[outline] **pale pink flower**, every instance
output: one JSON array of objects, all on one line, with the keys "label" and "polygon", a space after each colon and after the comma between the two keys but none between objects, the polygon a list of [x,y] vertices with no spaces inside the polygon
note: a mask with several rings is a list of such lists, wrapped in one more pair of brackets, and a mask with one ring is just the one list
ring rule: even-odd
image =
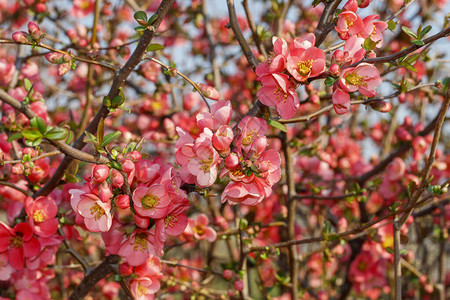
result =
[{"label": "pale pink flower", "polygon": [[81,194],[79,203],[77,207],[77,211],[84,219],[84,223],[89,231],[96,232],[102,232],[109,231],[112,223],[112,217],[110,212],[111,208],[110,202],[102,202],[98,196],[91,194],[86,193],[82,195]]},{"label": "pale pink flower", "polygon": [[2,253],[0,253],[0,281],[6,281],[10,279],[11,275],[14,271],[14,270],[10,264],[8,262],[8,256],[6,252]]},{"label": "pale pink flower", "polygon": [[212,142],[213,146],[218,152],[222,157],[223,157],[227,156],[230,152],[230,146],[233,140],[234,136],[233,132],[231,127],[227,125],[222,125],[214,134],[212,138]]},{"label": "pale pink flower", "polygon": [[373,42],[377,43],[376,47],[381,48],[383,44],[383,34],[385,30],[386,30],[388,26],[386,22],[382,21],[373,21],[374,19],[378,19],[380,15],[370,15],[363,19],[364,27],[362,31],[357,35],[360,35],[363,39],[370,38]]},{"label": "pale pink flower", "polygon": [[209,221],[208,217],[204,214],[199,214],[193,219],[189,219],[189,222],[187,227],[185,231],[185,234],[189,235],[193,235],[195,239],[201,240],[206,239],[210,242],[211,242],[215,241],[217,237],[217,233],[216,232],[212,227],[208,226],[209,222]]},{"label": "pale pink flower", "polygon": [[137,214],[143,217],[148,217],[156,219],[163,218],[166,214],[170,203],[170,199],[167,194],[163,185],[159,184],[154,184],[149,187],[140,187],[133,191],[133,198],[134,208]]},{"label": "pale pink flower", "polygon": [[344,11],[339,14],[335,29],[339,34],[340,38],[345,40],[349,38],[350,35],[353,35],[358,33],[364,29],[364,24],[362,20],[355,12],[351,11]]},{"label": "pale pink flower", "polygon": [[231,102],[228,100],[221,100],[216,102],[211,105],[211,113],[205,112],[199,113],[196,117],[197,123],[201,131],[205,128],[209,128],[211,130],[216,131],[220,126],[224,125],[228,125],[231,119],[233,110],[232,112]]},{"label": "pale pink flower", "polygon": [[258,99],[266,106],[272,106],[276,107],[277,112],[281,117],[286,119],[293,117],[299,108],[300,104],[299,101],[298,96],[295,90],[295,87],[287,75],[279,73],[275,73],[270,75],[265,76],[261,79],[262,87],[258,90],[257,95]]},{"label": "pale pink flower", "polygon": [[132,279],[130,283],[130,288],[131,292],[136,300],[153,300],[154,298],[154,294],[159,290],[160,286],[160,282],[157,280],[153,280],[147,277],[137,277],[139,278]]},{"label": "pale pink flower", "polygon": [[281,171],[280,167],[281,163],[281,156],[277,151],[273,149],[269,149],[264,152],[259,158],[256,163],[255,163],[260,176],[264,179],[269,186],[271,186],[278,182],[281,178]]},{"label": "pale pink flower", "polygon": [[145,229],[136,229],[131,235],[122,242],[118,251],[118,254],[124,258],[126,262],[132,266],[138,266],[144,263],[148,259],[150,255],[158,256],[162,254],[162,251],[157,251],[155,247],[155,238],[154,234],[149,231]]},{"label": "pale pink flower", "polygon": [[94,11],[94,1],[92,0],[74,0],[73,2],[73,6],[71,10],[71,13],[74,17],[79,18],[85,17]]},{"label": "pale pink flower", "polygon": [[258,178],[254,178],[252,182],[248,183],[232,181],[227,185],[222,194],[221,199],[221,203],[227,202],[231,205],[234,205],[240,203],[248,205],[255,205],[262,201],[266,197],[270,196],[271,192],[271,187],[269,186],[263,181]]},{"label": "pale pink flower", "polygon": [[188,163],[187,168],[190,173],[195,176],[195,182],[198,186],[203,188],[211,186],[215,181],[217,177],[217,166],[220,160],[220,157],[216,150],[211,146],[210,142],[206,142],[195,143],[192,149],[195,155]]},{"label": "pale pink flower", "polygon": [[34,201],[32,197],[28,197],[25,202],[25,210],[29,218],[29,223],[32,228],[34,233],[42,237],[49,237],[55,234],[58,229],[58,225],[59,223],[56,217],[57,212],[58,208],[56,204],[52,198],[48,197],[44,197],[40,196]]},{"label": "pale pink flower", "polygon": [[377,94],[375,90],[382,82],[382,79],[377,68],[370,64],[366,63],[362,63],[353,68],[349,68],[342,70],[341,74],[339,78],[339,84],[341,89],[347,92],[354,92],[359,91],[363,95],[367,97],[373,97]]},{"label": "pale pink flower", "polygon": [[236,145],[239,151],[243,150],[246,152],[249,150],[253,142],[258,138],[265,135],[268,126],[266,121],[263,119],[249,116],[245,116],[238,125],[241,132],[237,138]]},{"label": "pale pink flower", "polygon": [[0,58],[0,86],[5,87],[7,87],[9,83],[10,83],[13,77],[13,75],[16,70],[15,66],[13,62],[7,62],[4,58]]},{"label": "pale pink flower", "polygon": [[363,59],[366,53],[366,50],[361,47],[364,43],[364,38],[353,35],[347,40],[346,41],[343,50],[343,60],[341,63],[343,66],[352,64],[359,61]]}]

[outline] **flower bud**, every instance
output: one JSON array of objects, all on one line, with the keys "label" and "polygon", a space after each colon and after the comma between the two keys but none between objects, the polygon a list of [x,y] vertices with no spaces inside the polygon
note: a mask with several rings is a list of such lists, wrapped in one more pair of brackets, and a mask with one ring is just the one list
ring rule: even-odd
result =
[{"label": "flower bud", "polygon": [[171,119],[167,118],[165,118],[163,122],[163,125],[168,137],[171,139],[173,139],[176,135],[175,124]]},{"label": "flower bud", "polygon": [[13,41],[17,43],[21,43],[28,44],[29,42],[28,37],[28,33],[27,33],[23,31],[16,31],[18,32],[14,32],[12,36]]},{"label": "flower bud", "polygon": [[101,201],[105,203],[109,201],[111,198],[113,194],[109,185],[106,181],[105,181],[98,185],[98,195]]},{"label": "flower bud", "polygon": [[212,138],[212,143],[214,148],[218,151],[221,156],[227,156],[230,152],[230,146],[233,140],[234,135],[232,130],[231,127],[230,127],[226,125],[222,125],[215,133]]},{"label": "flower bud", "polygon": [[57,64],[61,63],[63,55],[63,54],[56,52],[51,52],[47,54],[46,53],[45,57],[50,63]]},{"label": "flower bud", "polygon": [[134,220],[137,226],[141,228],[147,229],[148,225],[149,227],[150,222],[149,218],[141,217],[137,216],[139,215],[134,215]]},{"label": "flower bud", "polygon": [[38,41],[40,38],[41,34],[39,26],[34,22],[33,23],[32,21],[28,23],[28,30],[32,39]]},{"label": "flower bud", "polygon": [[128,195],[119,195],[115,198],[115,202],[118,207],[122,209],[126,209],[126,208],[130,207],[130,200]]},{"label": "flower bud", "polygon": [[138,162],[142,158],[141,154],[137,151],[132,151],[126,154],[126,158],[132,161],[133,162]]},{"label": "flower bud", "polygon": [[97,183],[101,183],[105,181],[108,178],[110,169],[105,165],[96,165],[93,169],[92,179]]},{"label": "flower bud", "polygon": [[329,74],[334,77],[338,77],[340,74],[340,70],[341,72],[339,65],[337,64],[332,64],[329,68]]},{"label": "flower bud", "polygon": [[220,95],[218,91],[213,87],[199,83],[197,85],[199,88],[201,93],[206,97],[212,100],[218,100],[220,99]]},{"label": "flower bud", "polygon": [[232,278],[233,274],[233,272],[231,270],[227,269],[223,271],[222,276],[225,278],[223,279],[230,280]]},{"label": "flower bud", "polygon": [[225,166],[229,169],[234,169],[238,167],[239,165],[239,159],[237,155],[233,153],[230,154],[230,155],[225,158]]},{"label": "flower bud", "polygon": [[332,64],[336,64],[341,65],[343,61],[344,57],[344,52],[341,50],[339,49],[334,52],[333,52],[332,56],[331,61]]},{"label": "flower bud", "polygon": [[120,265],[120,274],[122,277],[126,277],[132,274],[133,272],[133,267],[129,265],[127,264],[129,263],[124,263]]},{"label": "flower bud", "polygon": [[234,288],[238,291],[242,291],[244,287],[244,284],[242,280],[236,280],[234,283]]},{"label": "flower bud", "polygon": [[266,136],[262,136],[258,138],[252,143],[252,144],[250,149],[248,153],[249,157],[251,160],[255,160],[259,158],[265,150],[268,144]]},{"label": "flower bud", "polygon": [[372,0],[360,0],[359,3],[359,8],[365,8],[369,5],[371,1],[374,1]]},{"label": "flower bud", "polygon": [[125,159],[122,163],[122,170],[126,173],[130,173],[135,169],[135,165],[134,164],[131,160],[127,159]]},{"label": "flower bud", "polygon": [[389,112],[392,108],[392,104],[388,102],[380,100],[381,101],[370,102],[369,104],[371,108],[377,111],[384,113]]},{"label": "flower bud", "polygon": [[25,169],[23,164],[22,163],[19,163],[15,164],[12,168],[12,173],[18,175],[19,175],[23,174],[24,170]]},{"label": "flower bud", "polygon": [[66,74],[71,68],[71,67],[70,63],[63,63],[65,64],[60,64],[58,67],[57,75],[60,76],[62,76]]},{"label": "flower bud", "polygon": [[42,13],[46,11],[47,9],[46,4],[44,3],[39,2],[41,3],[37,3],[35,7],[36,12],[38,13]]}]

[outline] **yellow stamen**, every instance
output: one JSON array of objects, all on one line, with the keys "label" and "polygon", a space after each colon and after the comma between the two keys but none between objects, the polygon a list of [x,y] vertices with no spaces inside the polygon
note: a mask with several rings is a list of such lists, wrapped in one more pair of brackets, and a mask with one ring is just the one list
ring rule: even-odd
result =
[{"label": "yellow stamen", "polygon": [[46,218],[47,217],[42,209],[38,209],[40,210],[36,210],[33,214],[33,220],[35,223],[39,223],[43,222]]},{"label": "yellow stamen", "polygon": [[142,251],[140,252],[147,251],[148,247],[147,242],[147,234],[143,232],[136,234],[135,239],[134,245],[134,249],[135,251],[139,250]]},{"label": "yellow stamen", "polygon": [[93,215],[95,220],[99,220],[105,213],[105,210],[100,206],[96,203],[95,204],[95,205],[90,208],[90,212],[92,216]]},{"label": "yellow stamen", "polygon": [[17,248],[21,248],[23,244],[23,242],[22,237],[18,236],[15,236],[10,238],[10,245],[13,247]]},{"label": "yellow stamen", "polygon": [[153,208],[159,204],[160,200],[160,198],[152,194],[151,194],[143,197],[141,201],[142,205],[145,209],[149,209]]},{"label": "yellow stamen", "polygon": [[176,216],[169,215],[165,218],[164,223],[165,221],[165,228],[169,227],[173,227],[174,225],[178,220]]},{"label": "yellow stamen", "polygon": [[301,76],[306,76],[310,74],[314,60],[312,59],[305,61],[299,61],[298,64],[298,71]]},{"label": "yellow stamen", "polygon": [[345,80],[350,84],[358,87],[362,86],[367,87],[367,82],[366,84],[364,76],[361,76],[355,73],[350,73],[350,74],[346,76]]},{"label": "yellow stamen", "polygon": [[207,159],[199,161],[200,165],[199,169],[204,171],[205,172],[210,172],[210,168],[212,164],[213,160],[214,159],[211,158]]},{"label": "yellow stamen", "polygon": [[138,284],[137,290],[137,294],[139,297],[142,296],[147,295],[148,293],[148,289],[139,283]]}]

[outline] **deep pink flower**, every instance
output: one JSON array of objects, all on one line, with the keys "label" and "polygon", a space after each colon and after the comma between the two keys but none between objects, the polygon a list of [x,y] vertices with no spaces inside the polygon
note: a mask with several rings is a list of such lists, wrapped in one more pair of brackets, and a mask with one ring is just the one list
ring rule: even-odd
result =
[{"label": "deep pink flower", "polygon": [[320,49],[315,47],[303,48],[305,42],[299,43],[300,47],[292,47],[296,44],[295,39],[291,46],[290,52],[287,58],[286,67],[288,71],[297,81],[304,82],[309,78],[318,76],[323,73],[326,69],[325,58],[325,53]]},{"label": "deep pink flower", "polygon": [[58,208],[55,202],[52,198],[48,197],[43,197],[41,196],[34,200],[30,197],[27,198],[25,202],[25,210],[29,218],[29,223],[32,228],[34,233],[42,237],[49,237],[56,233],[58,229],[58,221],[56,217],[57,212]]},{"label": "deep pink flower", "polygon": [[377,94],[375,90],[382,82],[382,79],[377,68],[370,64],[366,63],[362,63],[353,68],[349,68],[342,70],[339,80],[339,84],[341,89],[347,92],[354,92],[359,91],[363,95],[367,97],[373,97]]},{"label": "deep pink flower", "polygon": [[233,140],[234,136],[233,132],[231,127],[227,125],[222,125],[214,134],[212,138],[212,142],[213,146],[218,152],[222,157],[223,157],[227,156],[230,152],[230,146]]},{"label": "deep pink flower", "polygon": [[300,104],[299,101],[298,96],[295,90],[295,86],[289,81],[289,77],[287,75],[279,73],[275,73],[270,75],[265,76],[261,79],[262,87],[258,90],[257,95],[258,98],[264,105],[276,107],[277,113],[283,118],[287,119],[293,117],[299,108]]},{"label": "deep pink flower", "polygon": [[282,72],[285,67],[288,51],[288,47],[286,41],[282,38],[277,37],[273,37],[272,40],[273,44],[273,48],[274,54],[272,58],[270,58],[263,62],[259,64],[255,71],[257,76],[258,76],[258,80],[261,80],[263,76],[271,74],[276,73]]},{"label": "deep pink flower", "polygon": [[145,229],[136,229],[121,245],[118,254],[124,258],[126,262],[132,266],[138,266],[144,263],[148,259],[150,255],[158,256],[162,254],[162,251],[157,251],[155,247],[155,237],[153,233]]},{"label": "deep pink flower", "polygon": [[193,219],[189,219],[189,222],[187,227],[185,231],[185,234],[189,235],[193,235],[195,239],[201,240],[206,239],[210,242],[211,242],[215,241],[217,237],[217,233],[216,232],[212,227],[208,226],[209,222],[209,221],[208,217],[204,214],[199,214]]},{"label": "deep pink flower", "polygon": [[264,136],[267,130],[267,122],[263,119],[249,116],[245,116],[238,125],[238,127],[241,132],[237,138],[237,143],[236,141],[237,149],[240,151],[244,150],[246,152],[249,150],[252,144],[255,140],[261,136]]},{"label": "deep pink flower", "polygon": [[130,283],[130,288],[131,292],[136,300],[152,300],[154,299],[154,295],[160,288],[160,284],[159,280],[152,280],[151,278],[145,277],[137,277],[139,278],[132,279]]},{"label": "deep pink flower", "polygon": [[157,220],[157,222],[164,222],[164,232],[169,235],[177,236],[183,233],[188,223],[188,217],[182,212],[189,208],[189,202],[171,205],[170,209],[168,213],[164,219]]},{"label": "deep pink flower", "polygon": [[383,44],[383,34],[385,30],[386,30],[388,26],[386,22],[382,21],[373,21],[374,19],[378,19],[380,15],[370,15],[363,19],[364,27],[362,31],[359,34],[363,39],[370,38],[372,41],[377,43],[377,48],[381,48]]},{"label": "deep pink flower", "polygon": [[140,187],[133,191],[133,202],[136,213],[143,217],[148,217],[156,219],[163,218],[166,214],[168,210],[168,206],[170,203],[170,199],[167,194],[163,185],[159,184],[154,184],[149,187]]},{"label": "deep pink flower", "polygon": [[339,88],[336,88],[332,95],[332,100],[334,109],[337,114],[344,114],[350,111],[350,105],[351,107],[350,99],[350,95],[345,91]]},{"label": "deep pink flower", "polygon": [[0,221],[0,253],[7,252],[9,264],[16,270],[22,270],[24,267],[25,259],[33,257],[39,254],[41,249],[39,241],[33,235],[32,227],[28,224],[23,222],[16,225],[12,229],[6,224]]}]

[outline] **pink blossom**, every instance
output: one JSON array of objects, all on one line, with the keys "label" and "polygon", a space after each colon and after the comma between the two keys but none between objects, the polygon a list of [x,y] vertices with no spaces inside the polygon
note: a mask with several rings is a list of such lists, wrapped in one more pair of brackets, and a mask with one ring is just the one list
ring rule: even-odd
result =
[{"label": "pink blossom", "polygon": [[271,187],[267,185],[264,181],[255,178],[252,182],[248,183],[232,181],[227,185],[222,194],[221,199],[221,203],[227,202],[231,205],[234,205],[240,203],[248,205],[255,205],[271,194]]},{"label": "pink blossom", "polygon": [[234,136],[232,129],[232,128],[226,125],[222,125],[214,134],[212,138],[212,142],[213,146],[218,152],[222,157],[223,157],[227,156],[230,152],[230,146],[233,140]]},{"label": "pink blossom", "polygon": [[33,257],[39,254],[41,249],[39,241],[33,236],[33,232],[31,226],[28,224],[23,222],[16,225],[12,229],[6,224],[0,221],[0,253],[7,252],[9,264],[16,270],[22,270],[24,267],[25,259]]},{"label": "pink blossom", "polygon": [[289,81],[289,77],[287,75],[279,73],[275,73],[270,75],[265,76],[261,79],[262,87],[258,90],[257,95],[258,98],[264,105],[276,107],[277,113],[283,118],[287,119],[293,117],[299,108],[300,105],[297,93],[296,92],[293,83]]},{"label": "pink blossom", "polygon": [[171,206],[170,210],[164,219],[158,220],[156,222],[164,222],[164,231],[165,233],[173,236],[177,236],[183,233],[188,223],[188,217],[182,212],[190,207],[188,203],[181,203]]},{"label": "pink blossom", "polygon": [[380,15],[370,15],[363,19],[364,27],[364,29],[358,34],[365,39],[370,38],[373,42],[377,43],[377,48],[381,48],[383,44],[383,34],[385,30],[386,30],[388,26],[386,22],[382,21],[373,21],[374,19],[378,19]]},{"label": "pink blossom", "polygon": [[231,102],[228,100],[221,100],[216,102],[211,105],[211,113],[204,112],[197,114],[196,118],[198,126],[200,127],[200,130],[207,128],[214,131],[218,130],[219,127],[223,125],[229,125],[232,115],[232,111]]},{"label": "pink blossom", "polygon": [[78,18],[82,18],[88,15],[94,11],[94,1],[92,0],[74,0],[73,2],[73,6],[71,10],[71,14],[75,17]]},{"label": "pink blossom", "polygon": [[0,86],[5,87],[7,87],[9,83],[10,83],[16,70],[14,63],[10,62],[8,62],[4,59],[0,57]]},{"label": "pink blossom", "polygon": [[155,247],[155,238],[154,234],[145,229],[136,229],[131,235],[122,242],[118,251],[118,254],[124,258],[126,262],[132,266],[138,266],[144,263],[148,259],[150,255],[158,256],[162,254],[162,251],[157,251]]},{"label": "pink blossom", "polygon": [[300,42],[296,42],[297,38],[291,45],[290,52],[287,57],[286,68],[288,71],[296,80],[301,82],[305,81],[309,78],[318,76],[324,72],[326,68],[325,59],[325,53],[320,49],[312,46],[305,49],[305,41]]},{"label": "pink blossom", "polygon": [[27,44],[31,42],[28,39],[28,33],[23,31],[17,31],[12,34],[12,38],[14,42],[19,43]]},{"label": "pink blossom", "polygon": [[185,234],[192,235],[197,239],[200,240],[206,239],[210,242],[211,242],[215,241],[217,237],[217,233],[216,232],[212,227],[208,226],[209,222],[209,221],[208,217],[204,214],[199,214],[193,219],[189,219],[189,222],[185,232]]},{"label": "pink blossom", "polygon": [[95,165],[92,172],[92,178],[96,183],[100,183],[105,181],[108,178],[109,174],[110,171],[108,166],[104,165]]},{"label": "pink blossom", "polygon": [[195,155],[188,163],[187,168],[190,173],[195,176],[195,183],[200,187],[204,188],[212,185],[215,181],[217,177],[217,166],[219,162],[220,157],[216,150],[210,145],[210,142],[197,142],[197,140],[192,149]]},{"label": "pink blossom", "polygon": [[207,98],[211,99],[212,100],[218,100],[220,99],[220,95],[219,93],[214,87],[206,85],[201,83],[197,83],[198,88],[199,86],[199,91]]},{"label": "pink blossom", "polygon": [[272,40],[274,53],[273,57],[259,64],[255,71],[259,81],[262,77],[270,74],[282,72],[285,67],[286,59],[287,59],[288,49],[286,41],[282,38],[277,37],[273,37]]},{"label": "pink blossom", "polygon": [[332,100],[334,109],[337,114],[344,114],[350,111],[350,95],[345,91],[339,88],[336,88],[332,95]]},{"label": "pink blossom", "polygon": [[28,23],[28,30],[30,35],[33,40],[39,40],[41,35],[40,29],[38,25],[34,22],[32,22],[32,21]]},{"label": "pink blossom", "polygon": [[238,125],[239,130],[242,132],[238,135],[236,144],[239,151],[243,150],[247,152],[250,148],[252,144],[255,140],[261,136],[264,136],[267,130],[267,122],[263,119],[249,116],[245,116]]},{"label": "pink blossom", "polygon": [[353,35],[358,33],[364,29],[364,24],[362,20],[355,12],[347,10],[340,13],[336,24],[335,29],[339,34],[340,38],[345,40],[349,38],[350,35]]},{"label": "pink blossom", "polygon": [[339,84],[341,89],[347,92],[354,92],[359,91],[363,95],[367,97],[373,97],[377,94],[375,90],[381,83],[382,79],[377,68],[370,64],[366,63],[362,63],[353,68],[344,69],[341,73],[339,80]]},{"label": "pink blossom", "polygon": [[[0,253],[0,281],[6,281],[10,279],[11,275],[14,271],[13,267],[8,263],[8,257],[7,253]],[[0,234],[0,238],[1,240],[1,236]]]},{"label": "pink blossom", "polygon": [[25,210],[29,218],[29,223],[33,230],[33,232],[41,237],[49,237],[55,234],[58,229],[58,225],[59,223],[56,216],[58,210],[57,206],[55,202],[52,198],[48,197],[44,197],[40,196],[34,200],[30,197],[27,198],[25,204]]},{"label": "pink blossom", "polygon": [[347,39],[346,41],[343,50],[343,56],[342,61],[340,64],[344,65],[343,66],[352,64],[359,61],[363,59],[366,53],[366,50],[361,47],[364,43],[364,38],[354,35]]},{"label": "pink blossom", "polygon": [[154,294],[159,290],[160,286],[160,282],[157,280],[153,280],[147,277],[139,277],[135,279],[133,279],[130,283],[130,288],[131,292],[135,298],[137,300],[153,300],[154,298]]},{"label": "pink blossom", "polygon": [[94,194],[87,193],[84,191],[76,189],[72,189],[68,191],[71,195],[71,205],[74,210],[82,217],[83,217],[83,221],[89,231],[96,232],[104,232],[109,230],[111,226],[112,222],[112,217],[110,211],[111,208],[110,203],[104,203]]},{"label": "pink blossom", "polygon": [[136,213],[143,217],[150,217],[156,219],[162,218],[166,215],[170,201],[164,188],[161,184],[154,184],[149,187],[140,187],[133,191],[133,202]]}]

